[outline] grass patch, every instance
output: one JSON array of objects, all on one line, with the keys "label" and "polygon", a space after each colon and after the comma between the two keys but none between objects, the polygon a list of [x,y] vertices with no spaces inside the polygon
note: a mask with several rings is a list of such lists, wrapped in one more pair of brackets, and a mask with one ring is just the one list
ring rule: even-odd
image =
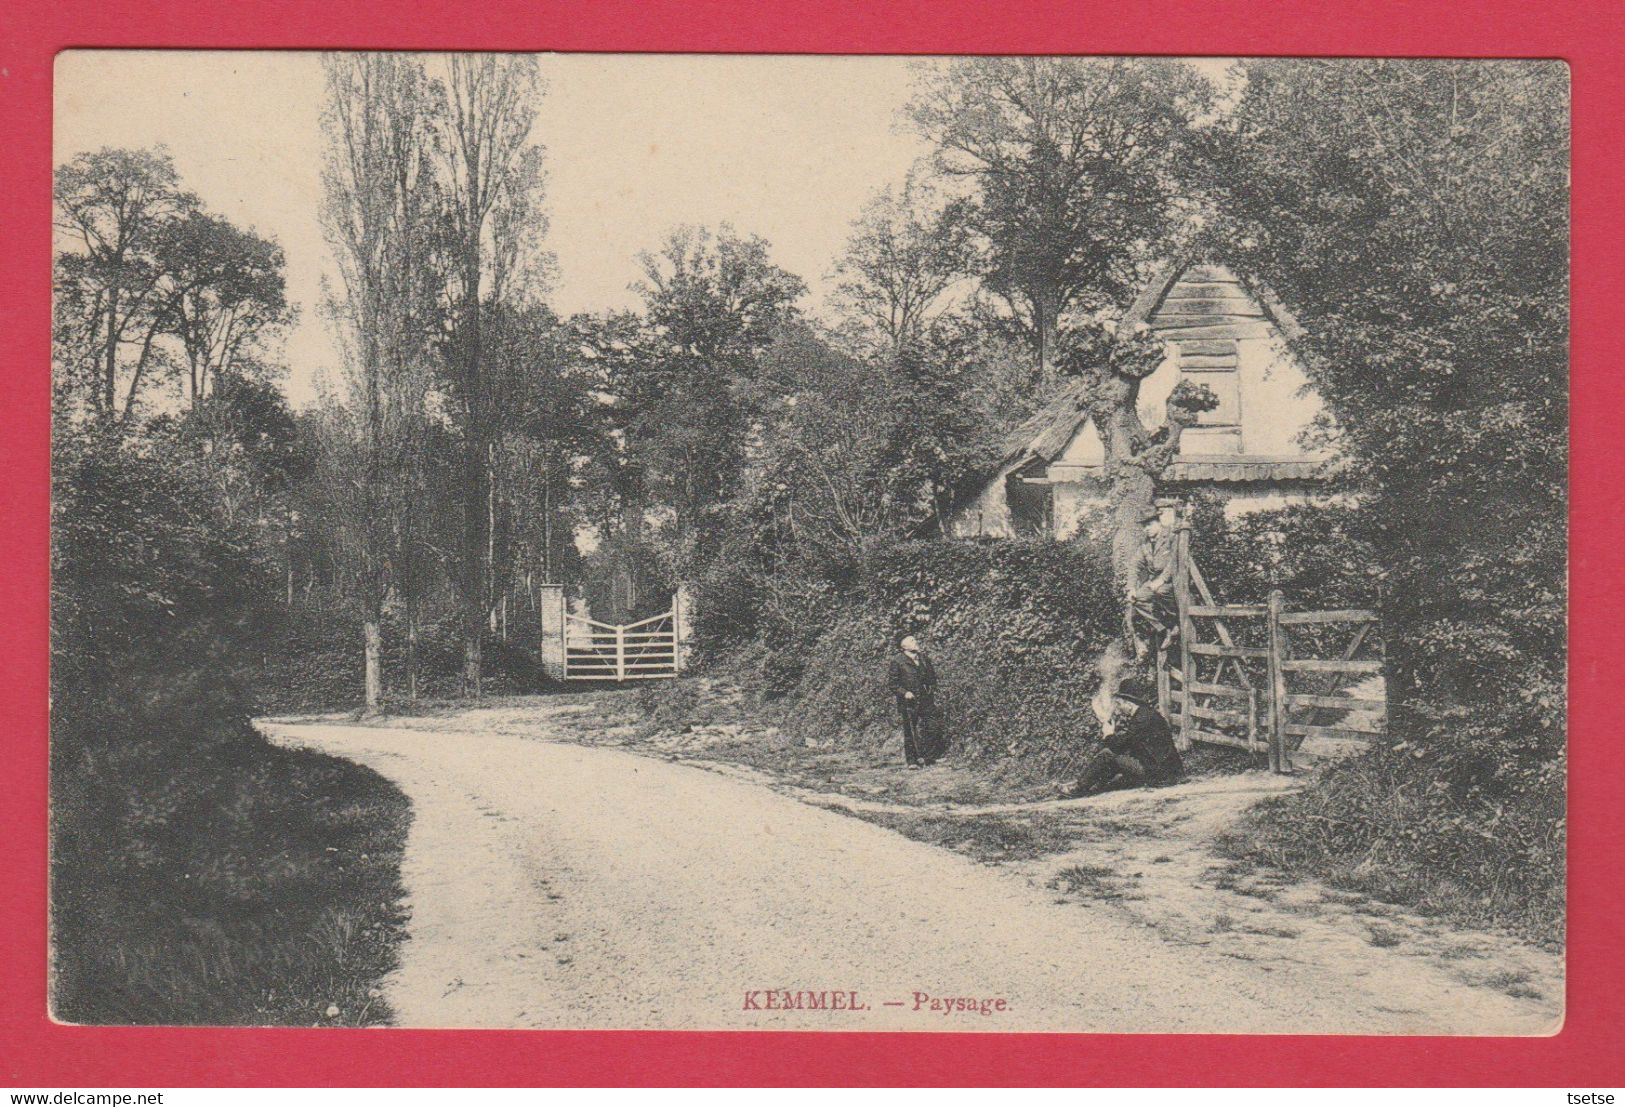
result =
[{"label": "grass patch", "polygon": [[1247,926],[1240,928],[1247,933],[1268,937],[1291,939],[1301,936],[1301,931],[1287,927],[1264,925],[1266,926]]},{"label": "grass patch", "polygon": [[1264,800],[1248,811],[1233,829],[1218,839],[1218,851],[1240,863],[1265,866],[1298,879],[1317,879],[1338,888],[1475,927],[1504,929],[1549,950],[1562,948],[1564,931],[1563,835],[1537,812],[1523,812],[1510,805],[1493,810],[1452,799],[1446,790],[1405,759],[1380,748],[1333,765],[1305,790]]},{"label": "grass patch", "polygon": [[1526,971],[1512,970],[1493,974],[1479,981],[1480,986],[1492,988],[1514,998],[1533,999],[1540,999],[1544,996],[1529,983],[1530,977]]},{"label": "grass patch", "polygon": [[406,797],[370,769],[314,752],[280,749],[246,734],[235,741],[185,756],[132,743],[53,766],[52,1012],[61,1021],[91,1024],[208,1025],[377,1025],[390,1020],[377,983],[393,967],[404,927],[399,870],[410,813]]},{"label": "grass patch", "polygon": [[1059,871],[1048,883],[1048,887],[1068,895],[1082,894],[1098,900],[1111,901],[1144,899],[1141,895],[1133,894],[1140,873],[1121,873],[1108,867],[1093,865],[1074,865]]},{"label": "grass patch", "polygon": [[1386,927],[1378,926],[1371,926],[1368,931],[1368,941],[1370,945],[1380,948],[1391,948],[1399,946],[1402,941],[1402,937],[1398,932]]},{"label": "grass patch", "polygon": [[861,811],[853,814],[899,832],[914,840],[949,848],[983,862],[1003,862],[1033,859],[1068,848],[1073,841],[1072,832],[1054,824],[1025,818],[993,816],[964,817]]}]

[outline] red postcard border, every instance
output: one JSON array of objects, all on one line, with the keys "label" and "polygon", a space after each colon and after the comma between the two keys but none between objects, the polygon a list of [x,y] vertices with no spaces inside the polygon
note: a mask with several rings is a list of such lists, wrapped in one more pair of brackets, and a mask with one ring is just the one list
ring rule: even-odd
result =
[{"label": "red postcard border", "polygon": [[[1625,638],[1619,590],[1608,587],[1619,571],[1625,466],[1615,444],[1625,391],[1610,343],[1625,321],[1619,198],[1625,195],[1625,84],[1620,63],[1625,9],[1606,0],[1377,1],[1361,4],[1193,0],[1052,3],[962,0],[884,4],[823,0],[558,3],[426,0],[163,0],[16,0],[0,18],[0,182],[4,227],[0,264],[0,475],[0,519],[0,732],[5,742],[0,817],[0,1082],[14,1086],[807,1085],[1442,1085],[1617,1086],[1625,1082],[1625,942],[1618,891],[1625,862],[1625,748],[1608,709]],[[591,1032],[88,1028],[53,1025],[44,1015],[46,794],[51,88],[53,55],[68,47],[525,49],[676,52],[1273,54],[1560,57],[1571,65],[1574,92],[1570,891],[1567,1022],[1556,1036],[1530,1039],[974,1034]]]}]

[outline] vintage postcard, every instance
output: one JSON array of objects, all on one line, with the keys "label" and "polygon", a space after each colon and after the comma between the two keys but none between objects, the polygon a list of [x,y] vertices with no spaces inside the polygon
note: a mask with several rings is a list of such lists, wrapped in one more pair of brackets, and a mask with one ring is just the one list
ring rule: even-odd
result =
[{"label": "vintage postcard", "polygon": [[55,67],[50,978],[52,1015],[65,1024],[586,1029],[1549,1035],[1564,1022],[1570,74],[1560,61],[1125,57],[950,57],[112,51],[66,51]]}]

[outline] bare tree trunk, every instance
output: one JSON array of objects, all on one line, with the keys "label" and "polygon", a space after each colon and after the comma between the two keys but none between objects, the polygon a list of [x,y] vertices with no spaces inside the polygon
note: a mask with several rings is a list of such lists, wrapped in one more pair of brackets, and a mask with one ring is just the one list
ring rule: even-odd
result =
[{"label": "bare tree trunk", "polygon": [[117,314],[118,294],[116,288],[109,293],[107,312],[107,332],[105,340],[103,376],[103,411],[105,419],[110,423],[115,419],[116,409],[117,345]]},{"label": "bare tree trunk", "polygon": [[1054,293],[1046,289],[1030,291],[1026,296],[1032,313],[1033,331],[1037,347],[1041,380],[1050,380],[1054,375],[1059,337],[1059,318],[1061,305]]},{"label": "bare tree trunk", "polygon": [[381,630],[379,614],[374,610],[369,612],[363,626],[365,670],[365,711],[369,714],[377,713],[381,709],[382,693],[381,650]]},{"label": "bare tree trunk", "polygon": [[489,566],[490,518],[489,447],[484,438],[487,430],[481,364],[480,246],[478,237],[479,219],[471,216],[468,224],[474,228],[474,238],[464,244],[462,350],[467,423],[464,446],[465,511],[464,560],[465,558],[463,696],[478,700],[482,695],[481,640],[485,631]]},{"label": "bare tree trunk", "polygon": [[417,608],[414,590],[408,589],[404,598],[406,630],[405,669],[407,698],[409,702],[415,704],[419,694],[418,653],[418,627]]},{"label": "bare tree trunk", "polygon": [[487,443],[486,500],[486,536],[485,559],[487,568],[485,602],[488,614],[488,626],[492,634],[497,633],[499,620],[496,579],[497,575],[495,550],[496,534],[495,505],[496,500],[495,445]]}]

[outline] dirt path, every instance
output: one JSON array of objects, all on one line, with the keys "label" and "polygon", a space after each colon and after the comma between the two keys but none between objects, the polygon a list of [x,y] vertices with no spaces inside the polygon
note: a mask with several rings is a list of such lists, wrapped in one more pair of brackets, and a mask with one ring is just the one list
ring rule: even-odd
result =
[{"label": "dirt path", "polygon": [[[1019,872],[994,868],[738,778],[619,751],[512,735],[351,726],[266,724],[278,741],[311,746],[367,764],[399,784],[415,805],[403,872],[412,917],[400,967],[385,988],[402,1025],[451,1027],[706,1028],[1444,1033],[1540,1033],[1554,1029],[1551,1005],[1464,985],[1374,947],[1352,962],[1241,959],[1210,935],[1201,941],[1141,924],[1103,901],[1037,887]],[[857,1010],[773,1010],[781,992],[820,994],[831,1009],[838,993],[856,993]],[[916,993],[994,1001],[988,1014],[916,1008]]]}]

